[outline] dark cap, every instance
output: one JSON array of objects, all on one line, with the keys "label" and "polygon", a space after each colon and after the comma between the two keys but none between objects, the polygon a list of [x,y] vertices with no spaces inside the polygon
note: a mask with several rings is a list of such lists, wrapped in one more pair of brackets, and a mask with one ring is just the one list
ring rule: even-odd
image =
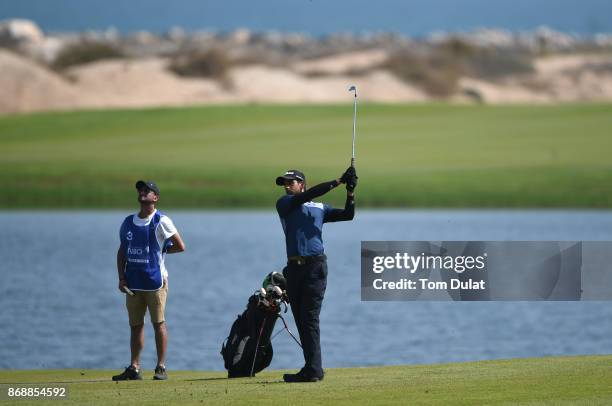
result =
[{"label": "dark cap", "polygon": [[284,181],[287,180],[297,180],[301,182],[305,182],[306,178],[304,174],[300,171],[295,169],[291,169],[287,171],[282,175],[276,178],[276,184],[280,186],[283,185]]},{"label": "dark cap", "polygon": [[156,195],[160,195],[160,191],[157,185],[152,181],[146,181],[140,180],[138,181],[137,181],[135,186],[137,190],[138,189],[145,187],[149,189],[155,193]]}]

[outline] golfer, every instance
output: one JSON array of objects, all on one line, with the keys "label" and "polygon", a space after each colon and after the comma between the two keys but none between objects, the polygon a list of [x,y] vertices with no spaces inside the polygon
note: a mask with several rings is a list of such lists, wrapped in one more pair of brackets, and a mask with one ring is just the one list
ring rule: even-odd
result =
[{"label": "golfer", "polygon": [[[322,380],[324,376],[322,365],[320,341],[319,316],[326,288],[327,266],[322,237],[322,228],[324,223],[331,222],[353,220],[355,209],[354,192],[357,182],[357,176],[354,168],[350,166],[341,178],[320,184],[306,190],[306,176],[298,170],[289,170],[282,175],[276,178],[276,184],[284,187],[286,195],[277,200],[276,207],[284,230],[288,261],[283,273],[287,281],[287,292],[302,345],[305,365],[297,374],[284,374],[284,382],[314,382]],[[333,208],[326,204],[313,202],[314,198],[322,196],[342,183],[346,183],[347,197],[344,209]]]},{"label": "golfer", "polygon": [[153,379],[158,380],[167,380],[165,363],[167,336],[164,313],[168,289],[167,272],[164,262],[165,254],[185,251],[185,246],[172,220],[155,208],[161,192],[154,182],[141,180],[136,183],[140,208],[138,213],[126,217],[120,229],[120,244],[117,254],[117,266],[120,292],[126,293],[126,303],[131,331],[130,343],[131,351],[131,362],[124,372],[111,378],[115,381],[122,380],[141,380],[140,355],[144,345],[144,320],[147,308],[154,328],[157,353],[157,362]]}]

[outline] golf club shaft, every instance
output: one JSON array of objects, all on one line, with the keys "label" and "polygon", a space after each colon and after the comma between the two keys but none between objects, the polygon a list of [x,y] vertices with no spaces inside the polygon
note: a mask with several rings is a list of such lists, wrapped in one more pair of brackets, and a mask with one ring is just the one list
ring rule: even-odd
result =
[{"label": "golf club shaft", "polygon": [[250,373],[250,377],[254,377],[254,368],[259,347],[260,340],[263,332],[267,317],[264,317],[264,318],[261,325],[256,343],[255,351],[252,364]]},{"label": "golf club shaft", "polygon": [[351,166],[354,167],[355,163],[355,148],[356,128],[356,123],[357,103],[357,92],[355,87],[354,96],[354,111],[353,128],[352,147],[352,151]]},{"label": "golf club shaft", "polygon": [[287,324],[283,317],[281,315],[277,316],[281,319],[284,325],[284,328],[294,340],[298,345],[301,348],[303,348],[301,343],[300,342],[289,329]]}]

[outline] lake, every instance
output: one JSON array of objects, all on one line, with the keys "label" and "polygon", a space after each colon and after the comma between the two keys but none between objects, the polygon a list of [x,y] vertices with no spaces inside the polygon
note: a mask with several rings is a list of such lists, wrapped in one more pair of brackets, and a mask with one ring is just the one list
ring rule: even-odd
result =
[{"label": "lake", "polygon": [[[326,224],[324,234],[329,266],[328,287],[321,317],[324,367],[434,363],[519,357],[612,353],[612,306],[607,302],[360,302],[360,240],[417,240],[421,241],[460,240],[529,240],[612,241],[612,211],[512,211],[500,210],[380,211],[359,211],[354,222]],[[0,368],[23,369],[54,368],[107,368],[119,370],[129,364],[129,330],[123,295],[118,291],[115,257],[119,241],[118,229],[127,212],[112,211],[46,212],[2,211],[0,221],[7,234],[0,247],[3,263],[0,290],[0,343]],[[168,369],[223,370],[223,363],[219,351],[234,319],[244,309],[249,295],[256,290],[267,273],[281,270],[285,262],[284,241],[279,220],[273,211],[168,211],[188,245],[185,253],[168,256],[169,294],[166,316],[169,330]],[[301,368],[301,351],[284,331],[274,339],[274,357],[271,368]],[[147,324],[142,365],[147,371],[155,367],[155,349],[151,325]],[[289,311],[286,318],[293,332],[297,332]]]}]

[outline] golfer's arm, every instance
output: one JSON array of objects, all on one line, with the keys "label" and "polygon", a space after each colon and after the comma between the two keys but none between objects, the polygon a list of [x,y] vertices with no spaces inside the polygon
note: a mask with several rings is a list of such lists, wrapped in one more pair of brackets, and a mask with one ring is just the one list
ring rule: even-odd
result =
[{"label": "golfer's arm", "polygon": [[186,247],[179,233],[177,232],[169,238],[172,241],[173,245],[168,248],[167,253],[169,254],[173,253],[177,253],[185,251]]},{"label": "golfer's arm", "polygon": [[120,246],[117,252],[117,265],[118,277],[120,281],[125,279],[125,266],[126,262],[125,251],[122,246]]},{"label": "golfer's arm", "polygon": [[344,209],[333,209],[325,215],[324,222],[350,221],[354,218],[355,210],[355,201],[353,192],[349,192],[348,191]]},{"label": "golfer's arm", "polygon": [[339,178],[331,181],[322,183],[317,185],[310,188],[304,192],[296,195],[291,199],[291,205],[290,210],[300,206],[302,204],[310,201],[318,197],[323,195],[339,185],[340,183]]}]

